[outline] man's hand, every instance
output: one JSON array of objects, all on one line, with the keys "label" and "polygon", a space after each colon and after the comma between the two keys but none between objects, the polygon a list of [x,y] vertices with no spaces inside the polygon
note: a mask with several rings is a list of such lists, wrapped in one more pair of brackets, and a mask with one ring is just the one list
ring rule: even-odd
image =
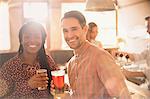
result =
[{"label": "man's hand", "polygon": [[[51,86],[50,90],[52,95],[55,95],[55,86],[53,80],[51,80]],[[65,83],[64,86],[64,91],[68,91],[68,93],[70,89],[68,85]]]},{"label": "man's hand", "polygon": [[50,87],[51,85],[50,92],[53,96],[54,94],[55,96],[55,86],[53,80],[51,80],[51,84]]}]

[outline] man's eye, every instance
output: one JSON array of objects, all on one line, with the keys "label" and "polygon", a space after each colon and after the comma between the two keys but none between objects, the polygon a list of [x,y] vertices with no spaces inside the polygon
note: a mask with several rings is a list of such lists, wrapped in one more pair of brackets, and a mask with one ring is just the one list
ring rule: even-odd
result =
[{"label": "man's eye", "polygon": [[73,29],[72,30],[72,31],[76,31],[78,29],[75,28]]},{"label": "man's eye", "polygon": [[63,30],[64,33],[68,31],[67,30]]}]

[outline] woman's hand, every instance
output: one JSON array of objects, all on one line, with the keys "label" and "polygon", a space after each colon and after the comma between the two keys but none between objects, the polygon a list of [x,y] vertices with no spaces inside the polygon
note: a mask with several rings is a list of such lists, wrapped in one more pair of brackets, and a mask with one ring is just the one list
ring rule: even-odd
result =
[{"label": "woman's hand", "polygon": [[29,79],[28,81],[28,85],[33,89],[40,87],[47,87],[48,85],[48,75],[46,73],[42,73],[40,74],[36,74]]}]

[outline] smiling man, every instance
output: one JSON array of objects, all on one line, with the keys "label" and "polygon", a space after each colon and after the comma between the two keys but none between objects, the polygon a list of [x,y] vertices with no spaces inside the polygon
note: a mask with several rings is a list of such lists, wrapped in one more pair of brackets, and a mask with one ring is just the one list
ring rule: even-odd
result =
[{"label": "smiling man", "polygon": [[123,76],[111,55],[102,49],[100,49],[86,41],[86,33],[88,28],[86,24],[86,20],[85,18],[80,12],[76,11],[72,11],[65,13],[64,16],[61,21],[63,33],[64,33],[64,37],[67,43],[70,47],[70,48],[74,49],[74,54],[75,54],[69,62],[68,67],[68,74],[69,78],[70,86],[74,93],[70,96],[74,99],[111,99],[115,97],[115,98],[124,99],[130,99],[130,96],[127,88],[124,81],[124,77]]}]

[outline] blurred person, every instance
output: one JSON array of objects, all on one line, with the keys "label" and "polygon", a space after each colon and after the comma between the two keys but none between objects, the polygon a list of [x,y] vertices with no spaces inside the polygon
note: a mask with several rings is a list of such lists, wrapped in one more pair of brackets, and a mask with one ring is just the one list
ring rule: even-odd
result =
[{"label": "blurred person", "polygon": [[[0,69],[0,98],[9,99],[51,99],[53,98],[49,90],[50,90],[50,86],[49,82],[51,81],[51,76],[50,71],[56,69],[55,67],[55,63],[52,58],[51,56],[46,55],[44,46],[46,37],[46,33],[43,26],[39,23],[34,21],[29,21],[22,26],[19,32],[19,42],[20,44],[19,49],[17,55],[6,62]],[[42,68],[43,69],[47,69],[47,74],[37,74],[36,71],[37,70]],[[38,87],[47,87],[47,89],[45,90],[38,90]]]},{"label": "blurred person", "polygon": [[99,41],[95,40],[98,33],[98,28],[96,23],[92,22],[91,21],[88,25],[88,29],[86,37],[88,41],[92,43],[101,48],[102,48],[102,43]]},{"label": "blurred person", "polygon": [[[145,68],[144,72],[140,71],[142,72],[138,72],[128,71],[124,69],[123,70],[124,75],[128,78],[139,77],[146,77],[148,80],[150,84],[150,73],[149,75],[150,71],[150,50],[148,49],[147,49],[145,50],[139,54],[134,53],[120,52],[114,52],[116,53],[120,53],[124,55],[124,56],[128,55],[130,60],[133,61],[135,61],[146,60],[147,66],[147,68]],[[145,19],[147,23],[147,32],[150,36],[150,16],[147,16]],[[148,86],[150,90],[150,85],[148,85]]]},{"label": "blurred person", "polygon": [[[68,64],[68,76],[70,85],[70,89],[71,87],[73,94],[69,97],[72,99],[111,99],[115,98],[120,99],[130,99],[130,96],[126,85],[124,81],[124,77],[116,64],[114,60],[108,52],[93,45],[86,40],[86,33],[88,28],[86,24],[86,20],[84,16],[80,12],[76,11],[70,11],[66,13],[65,12],[64,16],[61,21],[61,25],[64,35],[65,40],[69,46],[70,48],[74,49],[74,55],[71,59]],[[51,92],[54,91],[54,87],[51,87]],[[52,82],[51,81],[51,86],[54,86]]]}]

